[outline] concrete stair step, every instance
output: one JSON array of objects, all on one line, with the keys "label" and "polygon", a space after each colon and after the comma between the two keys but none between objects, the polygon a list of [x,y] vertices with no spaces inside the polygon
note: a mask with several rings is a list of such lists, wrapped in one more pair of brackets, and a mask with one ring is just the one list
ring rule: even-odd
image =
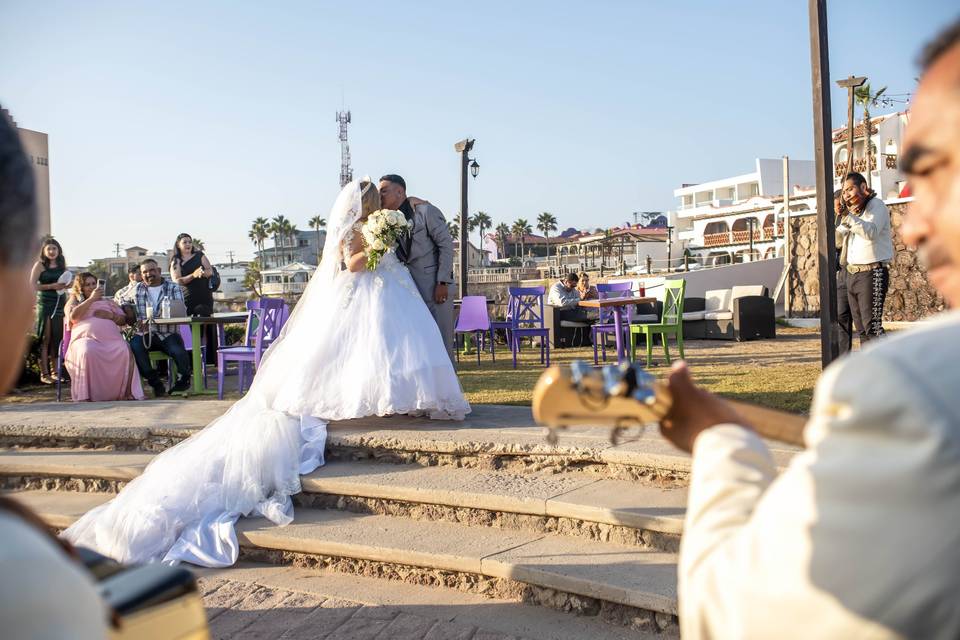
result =
[{"label": "concrete stair step", "polygon": [[[676,615],[676,554],[607,543],[593,542],[527,532],[498,530],[446,522],[426,522],[376,515],[361,515],[336,511],[300,508],[292,525],[277,527],[262,519],[242,519],[237,528],[242,546],[263,552],[282,552],[317,557],[349,558],[372,562],[504,579],[535,587],[663,614]],[[90,508],[109,499],[109,495],[66,492],[25,491],[12,494],[39,513],[52,527],[65,527]]]},{"label": "concrete stair step", "polygon": [[[545,442],[542,428],[533,423],[530,407],[478,405],[463,423],[444,423],[406,416],[374,417],[332,423],[329,428],[328,447],[331,459],[365,459],[390,462],[415,462],[425,466],[444,465],[523,471],[548,469],[556,471],[578,471],[586,469],[606,477],[638,478],[667,478],[683,484],[690,468],[690,457],[676,450],[653,429],[629,433],[630,440],[612,446],[607,428],[578,427],[563,433],[556,447]],[[161,451],[196,432],[228,409],[230,401],[184,402],[180,400],[153,400],[135,403],[44,403],[0,406],[0,447],[112,447],[117,449]],[[800,449],[770,442],[775,461],[782,466]]]},{"label": "concrete stair step", "polygon": [[[650,484],[596,477],[584,474],[517,473],[445,466],[425,467],[413,464],[389,465],[367,462],[333,462],[302,478],[303,493],[416,503],[536,516],[546,516],[635,528],[677,535],[681,534],[686,494],[685,489],[656,487]],[[150,453],[28,449],[0,452],[0,476],[83,478],[128,481],[139,475],[153,457]]]}]

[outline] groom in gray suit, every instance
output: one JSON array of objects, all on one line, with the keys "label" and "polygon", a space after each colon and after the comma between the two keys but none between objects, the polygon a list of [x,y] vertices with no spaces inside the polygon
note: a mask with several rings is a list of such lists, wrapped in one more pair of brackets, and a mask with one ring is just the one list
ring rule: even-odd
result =
[{"label": "groom in gray suit", "polygon": [[423,299],[437,323],[451,359],[453,362],[453,302],[449,294],[449,286],[453,281],[453,246],[447,223],[441,211],[429,202],[407,197],[405,180],[398,175],[388,174],[381,178],[378,184],[383,208],[402,211],[408,221],[413,221],[412,231],[400,240],[397,247],[397,258],[406,264]]}]

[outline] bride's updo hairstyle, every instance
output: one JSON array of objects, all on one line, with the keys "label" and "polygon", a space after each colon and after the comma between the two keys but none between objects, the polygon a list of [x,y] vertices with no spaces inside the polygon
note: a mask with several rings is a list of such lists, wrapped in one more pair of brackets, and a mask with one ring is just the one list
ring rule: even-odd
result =
[{"label": "bride's updo hairstyle", "polygon": [[362,203],[361,219],[365,219],[372,213],[380,209],[381,205],[380,195],[376,185],[369,181],[360,181],[361,193],[361,205]]}]

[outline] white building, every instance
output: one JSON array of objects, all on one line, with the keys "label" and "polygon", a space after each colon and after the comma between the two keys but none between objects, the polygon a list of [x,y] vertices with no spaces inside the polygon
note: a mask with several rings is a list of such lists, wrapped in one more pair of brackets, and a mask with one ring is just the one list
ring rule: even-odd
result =
[{"label": "white building", "polygon": [[262,270],[263,287],[262,296],[299,296],[305,289],[317,266],[298,262],[294,262],[279,268]]},{"label": "white building", "polygon": [[[871,117],[871,154],[869,179],[871,186],[882,199],[886,200],[900,197],[907,178],[899,169],[899,153],[902,137],[909,119],[907,111]],[[840,188],[842,179],[849,171],[847,164],[847,127],[833,130],[834,189]],[[853,170],[868,178],[864,126],[862,120],[854,127]]]},{"label": "white building", "polygon": [[246,297],[250,292],[243,284],[246,272],[246,263],[226,263],[215,265],[220,276],[221,281],[220,288],[213,295],[214,299],[220,301],[242,298]]},{"label": "white building", "polygon": [[[685,243],[693,259],[706,266],[746,261],[782,255],[782,207],[784,188],[782,159],[758,159],[754,172],[701,184],[685,185],[673,192],[680,199],[678,211],[669,213],[676,227],[677,239]],[[815,165],[813,161],[789,160],[792,212],[806,211],[815,208],[815,199],[811,191],[815,181]]]},{"label": "white building", "polygon": [[48,134],[19,127],[7,110],[3,108],[1,117],[5,117],[16,127],[25,152],[28,156],[34,171],[38,218],[38,227],[41,237],[51,235],[51,218]]}]

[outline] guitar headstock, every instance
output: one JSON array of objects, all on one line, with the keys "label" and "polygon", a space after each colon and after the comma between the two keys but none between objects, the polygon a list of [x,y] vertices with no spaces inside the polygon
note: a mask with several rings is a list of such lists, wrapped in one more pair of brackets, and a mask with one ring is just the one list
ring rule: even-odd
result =
[{"label": "guitar headstock", "polygon": [[670,398],[667,389],[638,364],[608,365],[598,368],[580,360],[566,366],[552,366],[543,373],[534,389],[533,400],[533,419],[547,427],[547,440],[554,444],[557,439],[557,430],[572,426],[611,426],[611,440],[615,443],[623,429],[658,423],[670,408]]}]

